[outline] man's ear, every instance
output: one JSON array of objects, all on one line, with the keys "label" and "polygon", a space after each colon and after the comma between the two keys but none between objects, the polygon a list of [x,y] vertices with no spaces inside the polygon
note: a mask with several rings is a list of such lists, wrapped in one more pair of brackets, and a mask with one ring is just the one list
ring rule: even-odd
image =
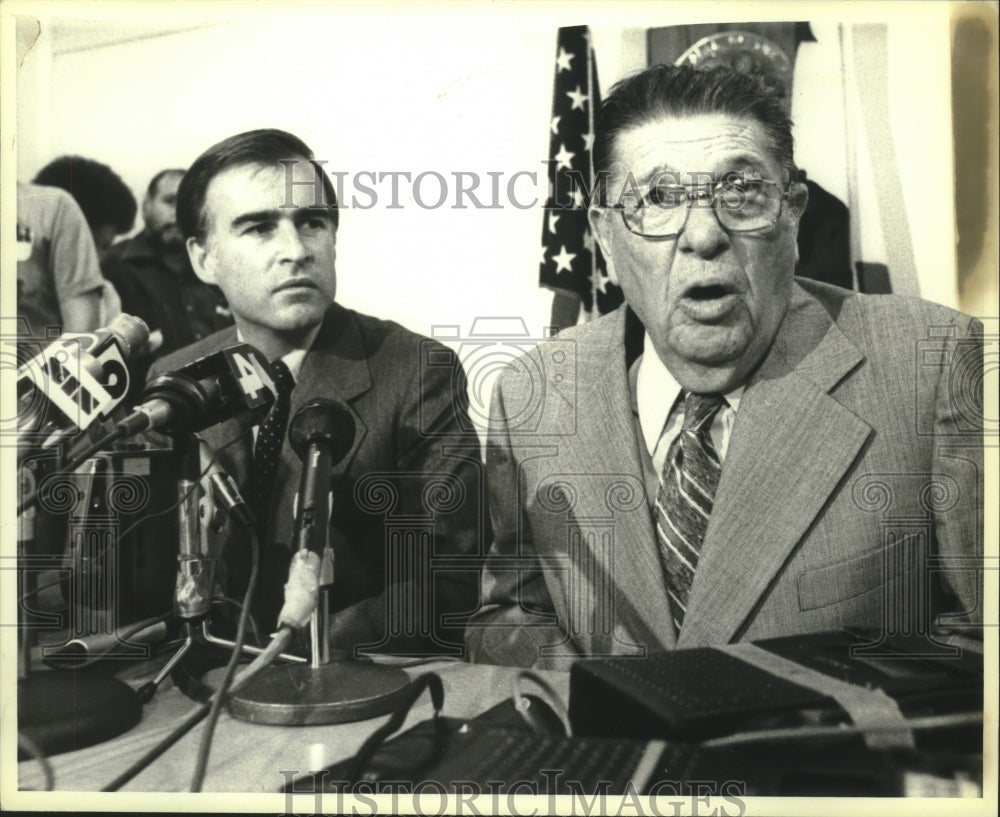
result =
[{"label": "man's ear", "polygon": [[606,258],[610,257],[610,235],[611,219],[615,216],[611,209],[597,206],[591,206],[588,210],[588,220],[593,235],[597,241],[603,254]]},{"label": "man's ear", "polygon": [[588,209],[588,219],[592,233],[604,257],[607,274],[612,283],[619,285],[618,277],[614,267],[613,256],[611,250],[612,220],[618,216],[609,208],[593,206]]},{"label": "man's ear", "polygon": [[217,284],[215,272],[215,258],[208,250],[206,241],[193,236],[187,239],[186,247],[193,270],[202,281],[208,284]]},{"label": "man's ear", "polygon": [[788,205],[790,212],[794,215],[796,222],[800,219],[806,208],[809,196],[806,184],[802,182],[797,182],[790,187],[788,198]]}]

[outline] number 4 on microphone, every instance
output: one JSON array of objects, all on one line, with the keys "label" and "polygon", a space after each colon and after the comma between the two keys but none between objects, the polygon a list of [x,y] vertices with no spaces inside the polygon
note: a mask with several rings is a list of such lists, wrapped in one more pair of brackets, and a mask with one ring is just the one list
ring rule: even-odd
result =
[{"label": "number 4 on microphone", "polygon": [[247,407],[252,410],[268,403],[268,390],[272,396],[278,393],[270,373],[262,366],[262,360],[254,355],[246,353],[238,347],[225,350],[230,365],[234,376],[247,401]]}]

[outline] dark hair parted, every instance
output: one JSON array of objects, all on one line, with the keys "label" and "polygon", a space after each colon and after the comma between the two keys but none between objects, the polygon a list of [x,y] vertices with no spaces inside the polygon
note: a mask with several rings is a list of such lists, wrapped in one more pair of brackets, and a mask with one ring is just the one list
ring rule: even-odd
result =
[{"label": "dark hair parted", "polygon": [[258,129],[231,136],[210,147],[198,157],[185,174],[178,188],[177,199],[177,222],[185,238],[195,237],[200,241],[204,240],[206,227],[204,209],[207,189],[214,178],[227,169],[248,164],[277,166],[281,161],[296,160],[309,160],[322,180],[327,205],[331,211],[331,219],[335,228],[338,224],[338,205],[332,181],[315,160],[312,151],[302,140],[290,133],[276,129]]},{"label": "dark hair parted", "polygon": [[61,188],[71,194],[79,206],[92,232],[96,232],[101,226],[111,225],[119,235],[131,231],[137,212],[137,202],[131,191],[119,176],[106,164],[84,157],[67,155],[56,158],[39,171],[33,180],[36,184]]},{"label": "dark hair parted", "polygon": [[785,110],[780,94],[756,77],[723,66],[701,71],[689,66],[656,65],[616,83],[602,104],[596,122],[593,161],[595,173],[611,172],[617,138],[622,131],[654,121],[666,116],[682,116],[711,113],[721,113],[758,121],[768,136],[773,156],[788,173],[790,179],[796,179],[793,152],[792,123]]}]

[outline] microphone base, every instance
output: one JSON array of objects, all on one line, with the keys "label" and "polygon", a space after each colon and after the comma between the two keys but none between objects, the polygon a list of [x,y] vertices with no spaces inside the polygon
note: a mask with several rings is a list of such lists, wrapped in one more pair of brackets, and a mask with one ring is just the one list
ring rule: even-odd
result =
[{"label": "microphone base", "polygon": [[[119,680],[88,669],[79,671],[72,670],[34,673],[18,681],[18,729],[32,739],[44,754],[53,755],[85,748],[121,735],[138,724],[142,716],[142,705],[138,696],[130,687]],[[31,756],[19,753],[21,760]]]},{"label": "microphone base", "polygon": [[344,659],[315,668],[307,665],[274,666],[267,669],[229,699],[229,711],[233,717],[250,722],[274,725],[320,725],[355,722],[372,718],[392,712],[403,699],[410,680],[408,675],[399,668]]}]

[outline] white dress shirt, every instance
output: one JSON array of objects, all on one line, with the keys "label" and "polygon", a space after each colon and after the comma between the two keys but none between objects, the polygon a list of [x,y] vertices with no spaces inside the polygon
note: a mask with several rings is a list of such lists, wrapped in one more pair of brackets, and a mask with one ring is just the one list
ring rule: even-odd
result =
[{"label": "white dress shirt", "polygon": [[[679,399],[682,389],[658,356],[647,333],[644,338],[643,355],[636,361],[637,369],[634,388],[635,401],[644,448],[650,459],[657,483],[670,445],[681,429],[684,417],[684,402]],[[743,390],[742,386],[724,394],[726,404],[716,414],[710,428],[710,435],[720,461],[724,461]]]},{"label": "white dress shirt", "polygon": [[[308,348],[302,349],[294,349],[285,355],[280,359],[284,362],[295,381],[297,380],[306,356]],[[253,443],[256,444],[259,427],[259,424],[252,426]],[[237,329],[237,340],[244,343],[241,333]],[[310,341],[309,347],[315,338],[315,334]]]}]

